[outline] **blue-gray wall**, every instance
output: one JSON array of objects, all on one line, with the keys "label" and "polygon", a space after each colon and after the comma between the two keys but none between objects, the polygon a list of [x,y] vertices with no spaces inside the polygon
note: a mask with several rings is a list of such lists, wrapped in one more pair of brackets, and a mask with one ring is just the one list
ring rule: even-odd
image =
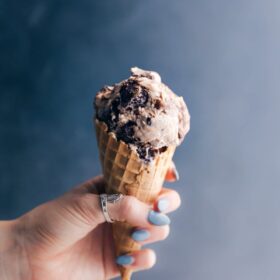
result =
[{"label": "blue-gray wall", "polygon": [[182,195],[183,206],[172,216],[172,230],[168,241],[153,246],[158,254],[158,264],[150,271],[137,274],[134,279],[219,280],[272,280],[280,278],[280,218],[279,124],[280,88],[280,2],[276,0],[215,0],[211,1],[203,0],[96,1],[92,0],[69,1],[53,0],[30,1],[1,0],[0,5],[0,219],[14,218],[42,202],[60,195],[74,185],[99,173],[99,163],[91,120],[93,96],[100,87],[127,78],[130,66],[136,66],[156,70],[162,75],[164,81],[177,93],[184,96],[188,104],[192,118],[191,132],[182,146],[178,149],[175,157],[181,176],[181,181],[173,185]]}]

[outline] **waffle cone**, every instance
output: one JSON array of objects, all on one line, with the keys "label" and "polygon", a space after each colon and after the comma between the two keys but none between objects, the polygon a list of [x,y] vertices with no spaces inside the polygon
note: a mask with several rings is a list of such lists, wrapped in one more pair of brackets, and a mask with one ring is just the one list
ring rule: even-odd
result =
[{"label": "waffle cone", "polygon": [[[117,193],[121,193],[125,195],[131,195],[148,204],[153,204],[161,189],[167,170],[171,163],[175,148],[170,146],[165,152],[158,154],[152,162],[147,164],[139,158],[137,152],[129,148],[127,144],[122,141],[118,141],[113,133],[108,133],[107,126],[105,123],[95,120],[97,141],[99,149],[100,159],[104,176],[106,183],[106,191],[108,194]],[[127,254],[140,249],[141,246],[130,238],[133,227],[127,223],[123,222],[117,222],[113,224],[113,234],[116,256]],[[130,280],[132,271],[124,267],[120,267],[121,276],[123,280]]]}]

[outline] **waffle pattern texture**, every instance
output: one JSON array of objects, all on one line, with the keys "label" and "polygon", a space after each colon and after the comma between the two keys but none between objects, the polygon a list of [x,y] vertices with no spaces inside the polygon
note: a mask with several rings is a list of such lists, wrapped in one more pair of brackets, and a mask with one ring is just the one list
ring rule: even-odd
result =
[{"label": "waffle pattern texture", "polygon": [[[170,147],[164,152],[155,156],[154,161],[147,163],[140,159],[136,151],[130,149],[128,145],[122,141],[118,141],[113,133],[108,132],[107,126],[105,123],[95,120],[96,133],[99,150],[99,154],[104,177],[106,184],[106,191],[108,194],[117,193],[121,193],[125,195],[131,195],[148,204],[152,205],[160,191],[168,168],[170,165],[176,147]],[[133,227],[127,223],[123,222],[117,222],[113,224],[113,235],[114,239],[116,256],[127,254],[140,249],[140,245],[130,237]],[[132,271],[124,267],[120,267],[121,275],[123,280],[130,280]]]}]

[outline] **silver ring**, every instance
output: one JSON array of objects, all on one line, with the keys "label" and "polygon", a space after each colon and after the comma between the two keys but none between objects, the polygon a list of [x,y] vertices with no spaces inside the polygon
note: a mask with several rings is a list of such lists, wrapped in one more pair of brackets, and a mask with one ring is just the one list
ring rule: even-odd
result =
[{"label": "silver ring", "polygon": [[123,198],[123,195],[121,194],[100,194],[100,198],[101,208],[106,221],[109,223],[114,223],[114,222],[110,217],[108,212],[107,203],[113,203],[113,204],[117,202]]}]

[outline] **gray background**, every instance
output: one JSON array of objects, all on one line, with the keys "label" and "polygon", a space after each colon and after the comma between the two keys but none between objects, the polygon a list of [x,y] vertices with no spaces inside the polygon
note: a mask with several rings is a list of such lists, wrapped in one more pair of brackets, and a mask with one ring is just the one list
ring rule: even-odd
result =
[{"label": "gray background", "polygon": [[181,181],[173,185],[181,194],[183,203],[181,208],[172,215],[172,230],[168,241],[152,246],[158,254],[158,263],[151,271],[139,273],[133,279],[220,280],[270,280],[279,279],[280,224],[279,217],[280,204],[279,173],[279,107],[280,33],[279,0],[256,0],[214,1],[200,0],[99,1],[87,0],[74,1],[44,0],[39,1],[1,0],[0,8],[0,219],[14,218],[44,201],[56,197],[78,183],[100,172],[93,129],[91,124],[93,95],[101,86],[119,81],[129,75],[128,69],[133,66],[156,70],[162,75],[164,81],[177,93],[184,96],[192,117],[192,131],[177,152],[175,158],[181,177]]}]

